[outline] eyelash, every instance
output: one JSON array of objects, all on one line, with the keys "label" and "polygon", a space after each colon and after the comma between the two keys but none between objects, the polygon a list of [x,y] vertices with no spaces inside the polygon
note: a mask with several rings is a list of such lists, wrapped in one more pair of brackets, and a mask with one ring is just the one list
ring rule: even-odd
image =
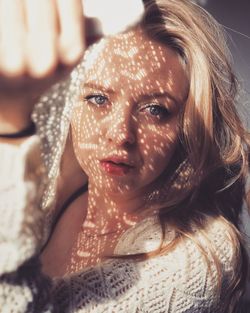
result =
[{"label": "eyelash", "polygon": [[[105,105],[108,100],[108,97],[104,95],[100,94],[91,94],[87,96],[86,96],[84,100],[92,104],[93,105],[95,105],[100,107],[104,105]],[[100,98],[105,101],[101,103],[97,103],[97,98]],[[93,100],[94,98],[94,102]]]},{"label": "eyelash", "polygon": [[[145,104],[138,110],[142,112],[146,111],[152,118],[156,118],[158,120],[163,120],[169,117],[171,114],[170,110],[161,104],[152,102],[154,103]],[[107,96],[102,94],[96,93],[98,94],[90,94],[83,99],[92,105],[96,105],[97,107],[101,107],[106,105],[109,100]],[[101,102],[99,104],[98,102],[101,98]],[[100,98],[99,99],[99,100],[96,99]],[[159,110],[158,111],[158,112],[155,111]]]},{"label": "eyelash", "polygon": [[[157,103],[152,103],[144,105],[141,109],[141,111],[148,111],[148,113],[154,118],[158,118],[156,119],[162,120],[167,118],[171,115],[171,111],[170,113],[169,109],[162,105]],[[158,110],[158,112],[154,111],[153,113],[152,109],[154,110]]]}]

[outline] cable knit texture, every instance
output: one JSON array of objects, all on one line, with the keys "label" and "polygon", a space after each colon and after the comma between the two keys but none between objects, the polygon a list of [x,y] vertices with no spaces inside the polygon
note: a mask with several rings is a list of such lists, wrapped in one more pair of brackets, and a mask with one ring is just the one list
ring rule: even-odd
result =
[{"label": "cable knit texture", "polygon": [[[47,312],[74,313],[95,312],[160,313],[164,312],[173,313],[210,313],[220,312],[221,301],[225,296],[222,292],[220,300],[217,294],[217,273],[215,264],[207,249],[207,239],[197,231],[195,237],[207,253],[208,264],[204,255],[190,239],[184,239],[169,253],[142,261],[133,260],[129,255],[140,252],[148,252],[159,246],[161,239],[161,229],[156,218],[148,218],[127,231],[120,239],[114,253],[127,255],[128,259],[110,259],[95,267],[86,269],[71,276],[53,281],[42,275],[36,256],[42,243],[46,240],[54,213],[53,206],[60,161],[69,127],[70,116],[79,82],[82,78],[82,66],[79,66],[72,74],[71,82],[64,82],[55,86],[36,106],[33,117],[37,125],[42,148],[42,161],[40,157],[40,144],[36,135],[19,147],[0,145],[1,162],[0,203],[1,220],[0,247],[0,313],[42,313]],[[212,220],[206,230],[206,235],[212,244],[222,270],[222,286],[227,286],[235,269],[233,245],[225,226],[216,220]],[[169,229],[165,240],[170,240],[174,233]],[[41,191],[45,190],[41,201]],[[45,232],[41,227],[45,223]],[[45,173],[49,179],[45,180]]]}]

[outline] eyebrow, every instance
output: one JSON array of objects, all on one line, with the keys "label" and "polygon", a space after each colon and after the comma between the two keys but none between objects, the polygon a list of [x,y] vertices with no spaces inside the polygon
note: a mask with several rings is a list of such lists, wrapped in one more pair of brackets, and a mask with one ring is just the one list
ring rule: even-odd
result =
[{"label": "eyebrow", "polygon": [[113,89],[104,87],[104,86],[99,85],[93,82],[87,82],[83,84],[83,88],[89,88],[103,91],[104,92],[111,94],[113,94],[116,92]]},{"label": "eyebrow", "polygon": [[[141,99],[144,101],[154,98],[160,98],[164,97],[168,98],[173,101],[176,105],[180,105],[181,101],[175,98],[173,95],[166,91],[162,92],[156,91],[155,93],[154,91],[147,94],[140,96],[140,100]],[[111,94],[114,94],[115,92],[113,89],[104,87],[104,86],[99,85],[94,82],[87,82],[83,84],[84,89],[85,88],[89,88],[103,91],[104,92]]]},{"label": "eyebrow", "polygon": [[172,101],[177,105],[181,105],[180,104],[181,101],[177,99],[172,95],[169,92],[165,91],[163,92],[151,92],[153,93],[146,94],[141,97],[144,101],[149,99],[156,98],[164,98],[162,97],[168,98]]}]

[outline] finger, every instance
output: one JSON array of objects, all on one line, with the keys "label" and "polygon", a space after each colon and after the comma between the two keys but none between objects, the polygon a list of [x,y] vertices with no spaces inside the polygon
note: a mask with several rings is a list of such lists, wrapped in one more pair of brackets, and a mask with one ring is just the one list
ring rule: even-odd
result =
[{"label": "finger", "polygon": [[84,50],[84,44],[83,21],[83,14],[81,2],[80,0],[70,0],[72,1],[64,0],[56,0],[58,10],[60,27],[59,52],[61,61],[65,64],[71,65],[77,62],[82,55]]},{"label": "finger", "polygon": [[17,77],[22,75],[25,70],[25,45],[24,41],[25,35],[25,26],[22,1],[20,0],[0,0],[0,70],[2,74],[8,77]]},{"label": "finger", "polygon": [[57,15],[55,1],[51,0],[24,0],[25,5],[25,9],[27,29],[27,41],[26,52],[28,71],[31,76],[38,78],[42,78],[52,72],[58,64],[57,48],[58,32]]}]

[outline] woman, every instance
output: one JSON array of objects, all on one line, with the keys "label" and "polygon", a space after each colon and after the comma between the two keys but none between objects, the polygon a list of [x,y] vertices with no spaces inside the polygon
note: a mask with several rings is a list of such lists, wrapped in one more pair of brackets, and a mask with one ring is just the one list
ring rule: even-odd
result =
[{"label": "woman", "polygon": [[[249,138],[237,115],[235,107],[236,83],[228,60],[220,27],[206,12],[188,1],[161,0],[148,5],[142,21],[127,32],[102,40],[87,52],[83,61],[73,72],[68,87],[66,83],[58,85],[38,103],[34,113],[34,118],[43,142],[43,153],[50,180],[43,201],[43,208],[49,208],[53,229],[41,255],[44,272],[55,278],[52,300],[45,300],[42,296],[30,302],[38,312],[44,310],[44,303],[50,303],[49,309],[66,312],[236,312],[245,283],[247,262],[243,242],[239,230],[239,215],[244,197],[245,179],[248,169]],[[34,295],[40,290],[39,284],[49,289],[34,260],[30,260],[16,273],[17,277],[4,276],[7,282],[20,280],[30,286],[38,286]],[[81,185],[84,179],[77,164],[88,176],[88,192],[83,192]],[[31,205],[36,206],[37,198],[25,200]],[[73,163],[72,144],[77,161],[76,168]],[[61,157],[67,137],[67,145],[61,162]],[[30,233],[36,238],[37,229]],[[73,189],[74,196],[67,200]],[[37,220],[42,219],[37,212]]]}]

